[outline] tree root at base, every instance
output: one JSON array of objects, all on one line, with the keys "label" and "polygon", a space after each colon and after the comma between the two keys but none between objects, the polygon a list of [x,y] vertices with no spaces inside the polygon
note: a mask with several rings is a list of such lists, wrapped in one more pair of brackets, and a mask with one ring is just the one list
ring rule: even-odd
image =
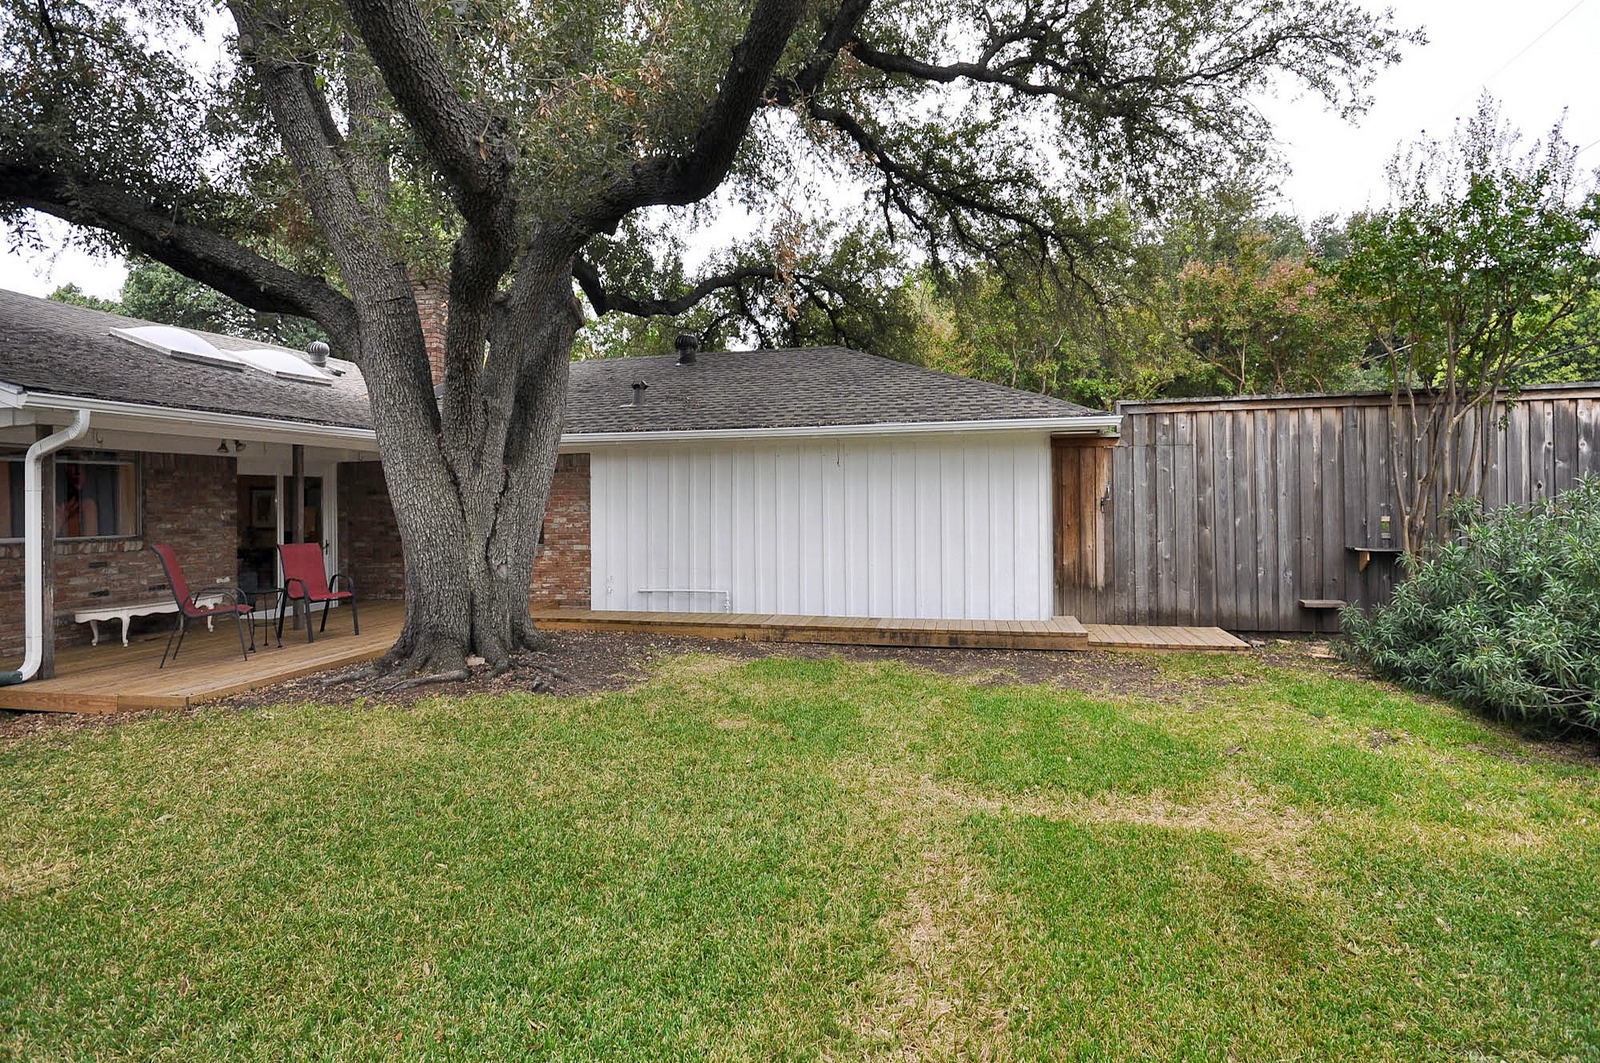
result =
[{"label": "tree root at base", "polygon": [[426,685],[463,681],[469,678],[469,671],[465,668],[415,675],[385,686],[386,691],[393,692],[412,689]]},{"label": "tree root at base", "polygon": [[367,664],[322,677],[319,682],[324,689],[353,683],[375,677],[381,673],[376,664]]},{"label": "tree root at base", "polygon": [[527,666],[542,672],[557,680],[570,683],[575,681],[573,676],[556,667],[536,661],[527,661]]}]

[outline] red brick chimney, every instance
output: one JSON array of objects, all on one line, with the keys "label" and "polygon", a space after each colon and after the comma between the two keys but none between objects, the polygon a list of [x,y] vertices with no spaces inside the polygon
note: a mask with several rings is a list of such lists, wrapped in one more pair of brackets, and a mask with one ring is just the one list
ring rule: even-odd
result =
[{"label": "red brick chimney", "polygon": [[413,281],[414,294],[429,361],[433,385],[437,385],[443,380],[446,325],[448,314],[448,284],[443,281]]}]

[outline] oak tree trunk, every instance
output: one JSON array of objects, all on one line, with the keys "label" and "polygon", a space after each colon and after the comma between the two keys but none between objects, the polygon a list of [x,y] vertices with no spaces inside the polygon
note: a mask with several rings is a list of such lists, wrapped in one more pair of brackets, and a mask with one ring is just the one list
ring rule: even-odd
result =
[{"label": "oak tree trunk", "polygon": [[384,672],[446,674],[461,671],[470,655],[481,657],[495,669],[505,669],[513,652],[540,644],[527,607],[539,536],[558,455],[571,344],[582,319],[567,272],[545,286],[533,305],[515,309],[498,306],[490,318],[488,344],[514,379],[496,379],[486,372],[469,387],[472,398],[441,414],[424,406],[435,392],[425,379],[427,360],[417,354],[423,338],[409,305],[365,330],[362,339],[366,364],[387,369],[367,374],[376,432],[402,545],[405,575],[405,621],[398,640],[377,666]]}]

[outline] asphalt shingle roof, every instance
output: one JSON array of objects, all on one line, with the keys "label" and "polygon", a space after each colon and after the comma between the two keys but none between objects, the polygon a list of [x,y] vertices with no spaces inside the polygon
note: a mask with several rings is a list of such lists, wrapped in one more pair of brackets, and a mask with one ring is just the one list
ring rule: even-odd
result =
[{"label": "asphalt shingle roof", "polygon": [[[836,346],[747,352],[701,352],[695,365],[678,366],[676,354],[651,357],[588,360],[571,365],[566,433],[715,430],[1035,419],[1089,416],[1098,412],[1045,396],[942,373]],[[277,378],[252,369],[237,371],[174,358],[111,334],[109,329],[137,327],[148,322],[0,290],[0,381],[30,390],[113,401],[370,429],[371,417],[364,381],[353,363],[330,358],[329,367],[345,370],[330,386]],[[237,351],[272,345],[198,332],[218,348]],[[643,406],[632,406],[634,381],[648,383]]]},{"label": "asphalt shingle roof", "polygon": [[[677,355],[580,361],[571,367],[566,433],[774,428],[1049,418],[1088,416],[1098,411],[1042,395],[942,373],[840,347],[825,347],[745,352],[701,352],[693,365],[677,365]],[[640,379],[648,383],[642,407],[633,407],[632,384]]]},{"label": "asphalt shingle roof", "polygon": [[[371,414],[363,379],[352,363],[330,358],[329,367],[347,371],[328,386],[279,378],[249,368],[242,371],[179,360],[111,334],[109,329],[140,327],[150,322],[0,290],[0,380],[30,390],[112,401],[370,429]],[[273,349],[273,345],[239,338],[196,332],[223,350]]]}]

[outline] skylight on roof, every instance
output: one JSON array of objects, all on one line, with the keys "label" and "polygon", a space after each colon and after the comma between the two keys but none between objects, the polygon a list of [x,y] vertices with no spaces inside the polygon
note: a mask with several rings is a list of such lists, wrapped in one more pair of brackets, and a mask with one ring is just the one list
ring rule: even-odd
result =
[{"label": "skylight on roof", "polygon": [[232,352],[239,358],[254,368],[278,377],[331,386],[332,374],[317,367],[290,351],[264,348]]},{"label": "skylight on roof", "polygon": [[162,324],[129,328],[111,328],[111,333],[142,346],[167,354],[171,357],[241,371],[245,368],[245,363],[233,353],[221,350],[204,338],[182,329]]},{"label": "skylight on roof", "polygon": [[335,374],[317,367],[290,351],[266,348],[232,351],[219,348],[204,337],[180,328],[162,325],[150,325],[130,328],[111,328],[111,333],[139,345],[168,355],[174,358],[240,371],[251,368],[275,377],[331,386]]}]

